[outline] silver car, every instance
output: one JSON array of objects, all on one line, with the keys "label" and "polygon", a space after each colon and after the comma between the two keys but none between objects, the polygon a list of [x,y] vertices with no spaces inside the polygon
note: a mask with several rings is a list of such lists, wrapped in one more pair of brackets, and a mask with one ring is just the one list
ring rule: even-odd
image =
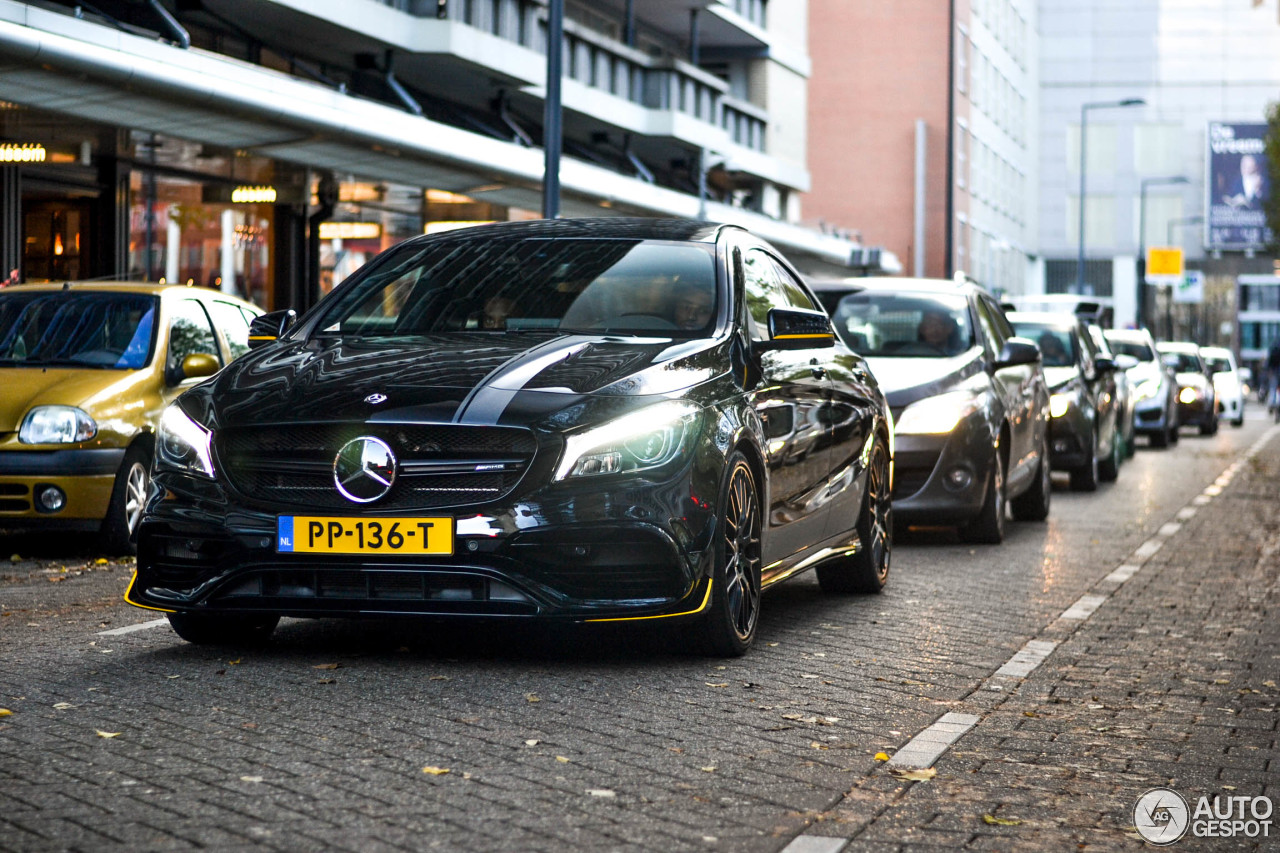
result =
[{"label": "silver car", "polygon": [[1143,330],[1105,330],[1104,335],[1116,357],[1118,365],[1124,368],[1132,388],[1134,416],[1134,433],[1148,436],[1151,446],[1162,448],[1177,442],[1179,425],[1178,412],[1178,388],[1174,371],[1162,362],[1150,332]]}]

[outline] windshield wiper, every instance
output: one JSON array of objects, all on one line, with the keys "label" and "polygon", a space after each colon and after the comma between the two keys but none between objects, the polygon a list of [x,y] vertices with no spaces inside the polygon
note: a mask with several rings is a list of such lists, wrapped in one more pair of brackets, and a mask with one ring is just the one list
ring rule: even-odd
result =
[{"label": "windshield wiper", "polygon": [[36,367],[76,367],[100,369],[108,369],[114,367],[114,365],[95,363],[66,358],[53,359],[41,358],[16,359],[11,358],[0,358],[0,363],[13,366]]}]

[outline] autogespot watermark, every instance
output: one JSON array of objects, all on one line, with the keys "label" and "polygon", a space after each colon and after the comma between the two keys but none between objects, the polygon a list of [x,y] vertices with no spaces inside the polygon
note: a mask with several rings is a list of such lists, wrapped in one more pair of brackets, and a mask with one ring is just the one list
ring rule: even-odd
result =
[{"label": "autogespot watermark", "polygon": [[1134,825],[1141,837],[1152,844],[1169,845],[1189,834],[1197,838],[1269,838],[1274,807],[1270,799],[1264,796],[1201,796],[1192,810],[1181,794],[1166,788],[1155,788],[1143,794],[1135,804],[1133,812]]}]

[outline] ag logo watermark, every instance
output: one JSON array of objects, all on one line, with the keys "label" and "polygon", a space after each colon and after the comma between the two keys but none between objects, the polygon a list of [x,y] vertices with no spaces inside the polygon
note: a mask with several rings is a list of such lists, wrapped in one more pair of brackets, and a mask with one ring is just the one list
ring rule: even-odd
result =
[{"label": "ag logo watermark", "polygon": [[1269,837],[1274,807],[1269,797],[1229,796],[1200,797],[1193,811],[1181,794],[1166,788],[1155,788],[1143,794],[1135,804],[1133,814],[1134,826],[1142,838],[1155,845],[1169,845],[1189,834],[1197,838]]}]

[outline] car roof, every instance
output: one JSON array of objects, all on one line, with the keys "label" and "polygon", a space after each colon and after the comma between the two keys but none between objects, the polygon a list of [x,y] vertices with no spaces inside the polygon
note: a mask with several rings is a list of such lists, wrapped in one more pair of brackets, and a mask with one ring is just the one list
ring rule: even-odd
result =
[{"label": "car roof", "polygon": [[1226,348],[1213,346],[1200,347],[1201,354],[1212,356],[1217,358],[1232,357],[1232,354],[1230,350]]},{"label": "car roof", "polygon": [[1119,341],[1141,343],[1147,343],[1151,341],[1150,334],[1147,330],[1121,329],[1104,329],[1104,335],[1106,338]]},{"label": "car roof", "polygon": [[1082,320],[1075,315],[1056,312],[1032,311],[1015,311],[1013,312],[1006,312],[1006,316],[1011,323],[1031,323],[1064,329],[1078,328]]},{"label": "car roof", "polygon": [[23,283],[10,285],[0,290],[0,294],[26,292],[51,292],[69,290],[74,292],[133,293],[155,295],[200,295],[210,298],[215,297],[229,300],[252,307],[257,307],[237,296],[201,286],[164,284],[143,282],[113,282],[95,281],[89,282],[62,281],[43,283]]},{"label": "car roof", "polygon": [[815,293],[879,293],[886,294],[901,293],[905,294],[966,297],[973,292],[987,293],[986,289],[970,280],[957,281],[950,279],[903,277],[848,277],[840,279],[818,279],[806,278],[806,282]]},{"label": "car roof", "polygon": [[696,220],[631,217],[600,217],[594,218],[543,219],[493,223],[428,235],[419,236],[404,242],[415,245],[503,238],[575,238],[652,240],[690,242],[714,242],[720,233],[728,228],[743,230],[732,226]]},{"label": "car roof", "polygon": [[1157,343],[1157,349],[1164,352],[1179,353],[1190,353],[1194,354],[1199,352],[1201,348],[1196,344],[1192,342],[1175,341],[1173,342],[1161,342]]}]

